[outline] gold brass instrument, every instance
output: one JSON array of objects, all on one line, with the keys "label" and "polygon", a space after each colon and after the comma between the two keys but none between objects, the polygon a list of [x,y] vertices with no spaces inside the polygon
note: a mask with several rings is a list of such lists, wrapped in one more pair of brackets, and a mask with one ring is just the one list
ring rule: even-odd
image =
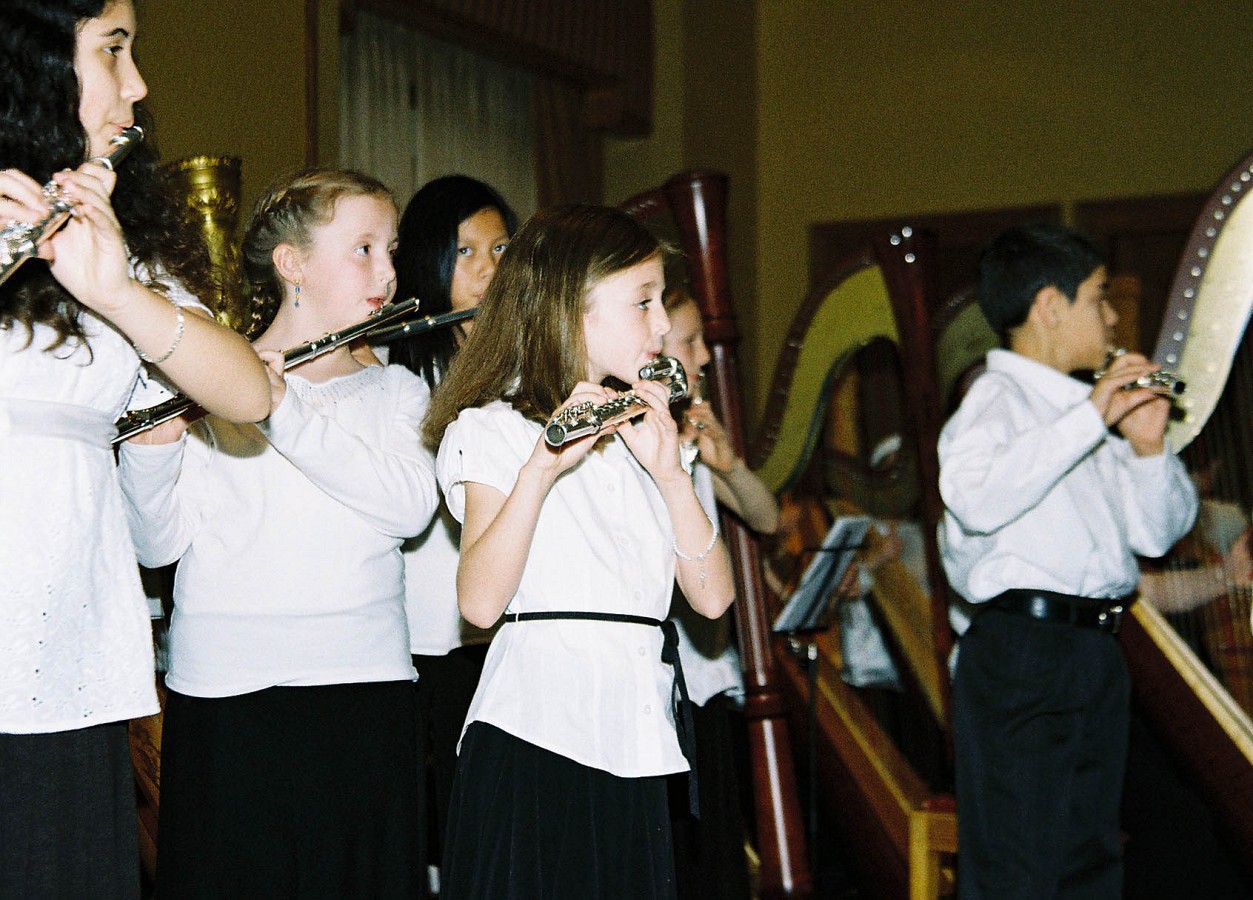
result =
[{"label": "gold brass instrument", "polygon": [[[0,231],[0,284],[7,280],[24,262],[38,255],[39,246],[59,230],[71,216],[74,204],[63,192],[55,180],[50,180],[41,188],[49,206],[47,214],[40,220],[33,223],[11,222]],[[91,159],[112,171],[144,137],[143,130],[136,125],[124,130],[111,140],[109,154]]]},{"label": "gold brass instrument", "polygon": [[[474,315],[475,309],[454,311],[440,315],[433,315],[402,323],[398,321],[417,311],[419,300],[414,297],[384,306],[359,323],[283,352],[285,370],[293,368],[361,337],[369,339],[378,331],[389,332],[388,338],[393,340],[401,336],[398,329],[405,328],[405,334],[418,334],[455,324]],[[178,416],[195,406],[195,402],[182,395],[176,395],[169,400],[148,408],[130,411],[116,422],[118,433],[112,443],[118,443]]]},{"label": "gold brass instrument", "polygon": [[[629,391],[614,399],[599,405],[589,401],[573,404],[558,412],[545,427],[544,436],[546,443],[553,447],[559,447],[578,438],[597,433],[604,428],[623,422],[643,413],[649,404],[635,392]],[[682,364],[673,357],[661,356],[639,370],[639,379],[655,381],[668,387],[671,404],[688,396],[688,380]]]},{"label": "gold brass instrument", "polygon": [[250,337],[256,337],[247,331],[254,323],[250,322],[242,284],[240,250],[235,238],[242,190],[242,161],[237,157],[200,155],[163,164],[162,171],[175,190],[184,214],[203,237],[209,253],[216,281],[214,296],[207,301],[219,323]]},{"label": "gold brass instrument", "polygon": [[[1162,369],[1149,373],[1124,386],[1123,390],[1132,390],[1140,388],[1147,388],[1161,395],[1173,397],[1184,395],[1186,388],[1186,382],[1175,373]],[[1102,368],[1095,373],[1094,377],[1099,380],[1113,364],[1115,360],[1127,353],[1126,348],[1110,347],[1107,351],[1106,359]]]}]

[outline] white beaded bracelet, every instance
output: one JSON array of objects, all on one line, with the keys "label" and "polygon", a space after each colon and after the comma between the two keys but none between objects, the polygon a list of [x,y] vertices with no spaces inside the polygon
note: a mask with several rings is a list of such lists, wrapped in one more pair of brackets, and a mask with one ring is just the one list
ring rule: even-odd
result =
[{"label": "white beaded bracelet", "polygon": [[680,558],[686,561],[699,563],[699,581],[702,594],[705,586],[707,573],[706,564],[706,558],[712,550],[719,537],[719,527],[716,519],[708,518],[712,533],[709,543],[703,551],[696,556],[692,556],[685,553],[678,547],[677,538],[672,541],[674,553]]},{"label": "white beaded bracelet", "polygon": [[137,345],[133,345],[139,358],[146,363],[153,365],[160,365],[169,359],[178,347],[184,335],[185,323],[185,316],[182,308],[176,305],[176,327],[170,344],[164,354],[155,359],[149,357]]},{"label": "white beaded bracelet", "polygon": [[693,556],[685,553],[678,547],[677,538],[672,542],[674,553],[680,558],[687,561],[702,561],[706,558],[713,548],[720,534],[719,527],[715,519],[711,518],[708,519],[712,532],[709,543],[704,550],[697,555]]}]

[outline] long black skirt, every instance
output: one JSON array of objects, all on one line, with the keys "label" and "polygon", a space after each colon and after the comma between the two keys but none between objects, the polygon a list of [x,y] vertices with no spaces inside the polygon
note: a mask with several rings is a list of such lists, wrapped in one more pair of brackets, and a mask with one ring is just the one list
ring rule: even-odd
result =
[{"label": "long black skirt", "polygon": [[0,898],[135,900],[140,894],[140,882],[134,776],[125,721],[49,734],[0,734]]},{"label": "long black skirt", "polygon": [[444,860],[441,900],[567,900],[645,900],[676,896],[665,777],[623,778],[580,764],[526,742],[484,722],[471,723],[463,741],[454,786]]},{"label": "long black skirt", "polygon": [[689,810],[687,774],[671,776],[670,807],[673,828],[678,896],[683,900],[714,898],[721,900],[748,900],[751,893],[745,846],[746,830],[741,807],[741,792],[736,760],[736,740],[742,737],[733,726],[732,715],[742,727],[742,716],[726,694],[712,697],[704,706],[693,704],[698,777],[700,818],[694,818]]},{"label": "long black skirt", "polygon": [[432,824],[429,861],[438,867],[441,863],[454,777],[457,764],[457,747],[466,718],[483,669],[487,645],[471,645],[455,648],[443,656],[412,655],[412,661],[419,675],[418,693],[428,765],[427,794],[428,817],[426,821]]},{"label": "long black skirt", "polygon": [[423,880],[420,771],[415,685],[407,681],[304,687],[277,687],[235,697],[206,699],[169,692],[164,719],[156,894],[163,900],[193,898],[357,898],[373,900],[420,897]]}]

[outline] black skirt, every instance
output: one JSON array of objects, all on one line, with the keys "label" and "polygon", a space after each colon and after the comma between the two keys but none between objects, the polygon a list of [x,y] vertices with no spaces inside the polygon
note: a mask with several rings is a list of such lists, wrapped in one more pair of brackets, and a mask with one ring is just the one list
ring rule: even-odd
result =
[{"label": "black skirt", "polygon": [[164,900],[191,898],[419,898],[423,882],[420,772],[415,687],[410,681],[303,687],[276,687],[236,697],[205,699],[169,692],[164,719],[156,894]]},{"label": "black skirt", "polygon": [[670,809],[673,827],[678,896],[683,900],[714,898],[721,900],[749,900],[751,893],[745,846],[746,830],[741,807],[741,790],[736,761],[736,743],[743,740],[742,716],[726,694],[718,694],[702,706],[693,704],[698,775],[700,819],[693,818],[689,809],[687,775],[670,776]]},{"label": "black skirt", "polygon": [[485,722],[470,724],[463,742],[454,786],[442,875],[441,900],[539,900],[645,900],[676,896],[665,777],[621,778],[527,743]]},{"label": "black skirt", "polygon": [[444,656],[412,655],[412,661],[419,675],[418,694],[428,766],[427,793],[428,814],[426,821],[432,824],[430,862],[439,867],[441,863],[453,782],[457,763],[457,747],[466,718],[483,669],[487,648],[486,644],[457,647]]},{"label": "black skirt", "polygon": [[43,734],[0,734],[0,898],[99,898],[103,900],[136,900],[140,886],[135,787],[126,722],[119,722],[63,732]]}]

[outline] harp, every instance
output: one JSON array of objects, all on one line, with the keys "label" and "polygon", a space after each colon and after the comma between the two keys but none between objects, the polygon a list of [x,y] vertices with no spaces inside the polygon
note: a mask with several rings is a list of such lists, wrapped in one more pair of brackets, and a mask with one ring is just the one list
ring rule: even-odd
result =
[{"label": "harp", "polygon": [[[1202,519],[1225,511],[1247,520],[1253,500],[1253,344],[1247,329],[1253,298],[1253,163],[1252,154],[1225,175],[1207,201],[1192,230],[1172,284],[1154,358],[1181,371],[1188,382],[1188,395],[1167,434],[1192,472],[1204,473]],[[1253,639],[1250,629],[1249,591],[1232,588],[1192,610],[1163,613],[1143,600],[1133,607],[1134,616],[1120,637],[1129,662],[1135,700],[1159,737],[1181,762],[1184,777],[1197,788],[1215,814],[1219,828],[1248,869],[1253,858]],[[1173,551],[1188,565],[1204,564],[1225,549],[1203,534]],[[1176,609],[1196,603],[1165,595],[1163,609]]]},{"label": "harp", "polygon": [[[783,553],[802,551],[824,530],[828,515],[852,511],[846,504],[881,505],[876,515],[898,515],[908,507],[917,524],[925,555],[922,579],[896,562],[876,571],[873,608],[905,691],[885,709],[882,696],[848,685],[842,678],[839,634],[826,632],[816,637],[817,673],[813,679],[792,654],[776,654],[793,709],[813,708],[814,778],[843,823],[864,883],[876,885],[877,896],[932,897],[952,892],[957,817],[951,790],[948,680],[944,662],[952,643],[946,616],[947,596],[933,535],[940,512],[936,443],[943,413],[929,306],[931,240],[911,227],[881,232],[817,280],[791,324],[771,387],[766,420],[749,462],[769,485],[797,502],[796,520],[811,523],[809,539],[802,537]],[[829,433],[840,418],[859,420],[851,426],[862,449],[887,432],[899,427],[901,452],[890,470],[869,471],[856,454],[841,453]],[[861,398],[852,414],[840,404],[845,383],[857,382]],[[871,421],[889,412],[896,414],[890,423]]]},{"label": "harp", "polygon": [[[774,657],[766,614],[765,591],[756,539],[736,520],[724,513],[722,527],[735,567],[737,580],[736,625],[745,678],[745,703],[758,850],[761,856],[760,897],[809,897],[812,887],[807,865],[792,753],[779,669]],[[674,176],[663,185],[630,198],[621,205],[626,212],[664,232],[673,231],[687,260],[689,288],[700,305],[711,358],[706,393],[740,454],[744,455],[744,420],[735,347],[738,335],[731,299],[726,252],[726,176],[713,172],[697,171]]]}]

